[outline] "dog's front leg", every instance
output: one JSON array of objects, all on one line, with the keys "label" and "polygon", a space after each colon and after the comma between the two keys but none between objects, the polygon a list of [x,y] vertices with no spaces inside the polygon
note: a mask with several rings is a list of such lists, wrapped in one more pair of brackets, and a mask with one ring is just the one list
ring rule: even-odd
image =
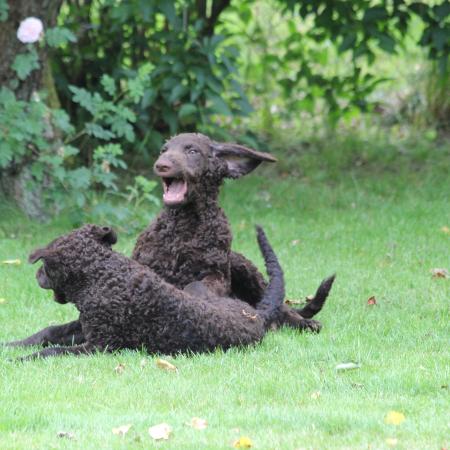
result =
[{"label": "dog's front leg", "polygon": [[64,345],[62,346],[78,345],[84,343],[85,341],[80,321],[76,320],[66,324],[53,326],[50,326],[24,339],[2,344],[10,347],[25,346],[29,346],[40,345],[44,346],[55,345]]},{"label": "dog's front leg", "polygon": [[27,356],[16,359],[19,361],[28,361],[33,360],[39,358],[44,358],[65,355],[81,355],[92,354],[95,349],[94,347],[88,344],[81,345],[72,346],[64,347],[50,347],[34,353]]}]

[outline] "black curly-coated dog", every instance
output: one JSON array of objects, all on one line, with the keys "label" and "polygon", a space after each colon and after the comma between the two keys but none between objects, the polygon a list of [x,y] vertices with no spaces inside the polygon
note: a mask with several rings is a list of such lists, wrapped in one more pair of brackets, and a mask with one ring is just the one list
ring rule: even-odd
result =
[{"label": "black curly-coated dog", "polygon": [[[264,161],[272,162],[276,159],[269,154],[256,151],[237,144],[216,142],[201,134],[187,133],[175,136],[164,145],[160,156],[154,164],[154,171],[162,180],[164,191],[164,207],[160,214],[138,238],[132,258],[151,268],[163,279],[181,289],[192,283],[196,283],[197,289],[206,289],[218,295],[236,297],[254,306],[262,298],[266,285],[264,278],[252,262],[239,253],[231,251],[232,234],[228,220],[218,204],[218,193],[224,178],[238,178],[250,172]],[[323,281],[312,300],[302,309],[294,309],[284,304],[279,309],[275,324],[288,326],[303,330],[320,331],[320,322],[310,319],[321,310],[331,288],[334,276]],[[82,343],[84,339],[79,321],[74,321],[67,324],[49,327],[23,340],[12,342],[8,345],[69,345],[73,343]]]},{"label": "black curly-coated dog", "polygon": [[262,299],[255,308],[240,300],[218,296],[207,290],[197,295],[195,285],[190,285],[185,292],[161,279],[155,272],[133,260],[112,250],[110,246],[118,240],[112,228],[86,225],[81,228],[56,239],[46,247],[31,254],[29,260],[32,264],[42,259],[43,263],[37,273],[37,281],[42,288],[54,290],[54,299],[60,303],[73,302],[79,311],[82,330],[86,340],[84,344],[66,347],[51,347],[31,355],[25,359],[66,354],[76,354],[125,349],[144,349],[151,353],[205,352],[218,348],[227,349],[233,346],[249,345],[260,341],[274,319],[284,297],[284,285],[282,269],[262,229],[257,229],[258,244],[263,255],[270,279]]},{"label": "black curly-coated dog", "polygon": [[[231,251],[232,234],[228,220],[218,203],[219,189],[225,178],[238,178],[250,172],[263,162],[276,162],[271,154],[259,152],[238,144],[216,142],[204,135],[196,133],[185,133],[172,138],[163,146],[160,156],[154,164],[154,172],[162,179],[164,208],[160,214],[139,237],[133,252],[133,259],[149,267],[170,283],[181,288],[195,281],[200,281],[210,290],[220,295],[230,295],[254,305],[260,300],[266,287],[265,280],[253,263],[239,253]],[[334,280],[333,276],[322,282],[314,298],[302,309],[296,310],[284,304],[279,308],[276,325],[286,325],[303,330],[320,331],[320,323],[310,319],[321,310]]]}]

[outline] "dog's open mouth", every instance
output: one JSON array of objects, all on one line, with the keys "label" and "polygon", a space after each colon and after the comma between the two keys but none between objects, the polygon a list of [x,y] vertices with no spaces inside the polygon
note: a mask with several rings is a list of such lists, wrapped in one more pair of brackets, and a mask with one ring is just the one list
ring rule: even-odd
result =
[{"label": "dog's open mouth", "polygon": [[163,187],[163,200],[166,205],[176,205],[184,203],[187,197],[188,190],[188,186],[186,180],[182,179],[167,177],[162,177]]}]

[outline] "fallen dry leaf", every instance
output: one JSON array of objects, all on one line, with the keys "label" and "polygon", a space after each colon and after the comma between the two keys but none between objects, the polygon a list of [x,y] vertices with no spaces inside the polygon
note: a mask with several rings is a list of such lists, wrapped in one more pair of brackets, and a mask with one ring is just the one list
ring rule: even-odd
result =
[{"label": "fallen dry leaf", "polygon": [[314,295],[309,295],[305,297],[305,301],[308,302],[312,301],[315,297]]},{"label": "fallen dry leaf", "polygon": [[450,228],[447,226],[443,226],[442,228],[441,226],[441,231],[446,234],[450,234]]},{"label": "fallen dry leaf", "polygon": [[252,320],[257,320],[255,319],[259,316],[257,314],[253,315],[249,313],[243,309],[242,312],[242,313],[245,317],[249,317]]},{"label": "fallen dry leaf", "polygon": [[395,447],[398,443],[398,439],[396,438],[386,438],[386,444],[390,447]]},{"label": "fallen dry leaf", "polygon": [[244,436],[242,437],[241,437],[233,443],[233,446],[236,448],[248,448],[252,447],[253,444],[250,438]]},{"label": "fallen dry leaf", "polygon": [[168,440],[172,431],[172,429],[170,425],[166,423],[162,423],[157,425],[156,425],[149,428],[148,431],[151,438],[155,440]]},{"label": "fallen dry leaf", "polygon": [[339,364],[334,368],[338,371],[341,371],[358,369],[362,366],[358,363],[350,362],[347,363],[343,363]]},{"label": "fallen dry leaf", "polygon": [[371,306],[376,305],[377,305],[377,302],[375,296],[371,296],[367,301],[367,305]]},{"label": "fallen dry leaf", "polygon": [[435,278],[449,278],[449,273],[446,269],[442,268],[433,268],[435,269],[431,269],[432,277]]},{"label": "fallen dry leaf", "polygon": [[123,436],[125,436],[128,432],[129,430],[132,426],[132,424],[125,424],[127,425],[123,425],[116,428],[112,428],[112,433],[116,435]]},{"label": "fallen dry leaf", "polygon": [[61,438],[74,439],[75,439],[75,435],[73,433],[64,431],[60,431],[57,433],[57,437]]},{"label": "fallen dry leaf", "polygon": [[207,421],[207,420],[201,418],[195,417],[194,417],[186,424],[189,426],[195,429],[200,430],[206,429],[208,424]]},{"label": "fallen dry leaf", "polygon": [[163,359],[157,359],[156,362],[157,367],[169,371],[178,371],[177,367],[169,362]]},{"label": "fallen dry leaf", "polygon": [[2,304],[6,303],[6,299],[4,298],[0,298],[0,304]]},{"label": "fallen dry leaf", "polygon": [[295,300],[286,299],[284,303],[290,305],[296,305],[305,303],[303,301]]},{"label": "fallen dry leaf", "polygon": [[291,245],[294,246],[298,245],[300,241],[299,239],[294,239],[296,240],[291,241]]},{"label": "fallen dry leaf", "polygon": [[403,413],[396,411],[389,411],[386,416],[385,419],[385,423],[387,424],[398,425],[402,423],[405,419],[405,415]]},{"label": "fallen dry leaf", "polygon": [[321,396],[321,392],[320,391],[316,391],[311,393],[311,399],[317,400]]},{"label": "fallen dry leaf", "polygon": [[21,264],[21,260],[19,259],[10,259],[8,260],[4,260],[3,259],[2,264],[11,265],[19,265]]},{"label": "fallen dry leaf", "polygon": [[114,370],[117,374],[122,374],[124,372],[125,368],[125,364],[121,363],[117,365]]}]

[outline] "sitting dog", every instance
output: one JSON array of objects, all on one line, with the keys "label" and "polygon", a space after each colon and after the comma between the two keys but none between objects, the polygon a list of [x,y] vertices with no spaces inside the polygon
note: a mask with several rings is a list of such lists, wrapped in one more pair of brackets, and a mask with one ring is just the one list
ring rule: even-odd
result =
[{"label": "sitting dog", "polygon": [[276,312],[284,299],[284,285],[282,269],[262,229],[257,229],[258,244],[263,255],[270,280],[261,300],[254,308],[239,300],[226,297],[219,298],[209,290],[198,296],[188,292],[197,290],[195,284],[183,291],[164,281],[155,272],[133,260],[113,251],[110,247],[118,240],[112,228],[86,225],[55,240],[46,247],[31,254],[29,260],[32,264],[42,259],[43,263],[37,273],[37,281],[42,288],[53,290],[55,300],[60,303],[73,302],[80,313],[80,321],[85,340],[85,344],[66,347],[51,347],[29,356],[28,358],[54,356],[62,354],[79,354],[97,351],[113,351],[123,349],[144,349],[150,353],[208,352],[218,348],[227,349],[233,346],[250,345],[260,341],[275,318]]}]

